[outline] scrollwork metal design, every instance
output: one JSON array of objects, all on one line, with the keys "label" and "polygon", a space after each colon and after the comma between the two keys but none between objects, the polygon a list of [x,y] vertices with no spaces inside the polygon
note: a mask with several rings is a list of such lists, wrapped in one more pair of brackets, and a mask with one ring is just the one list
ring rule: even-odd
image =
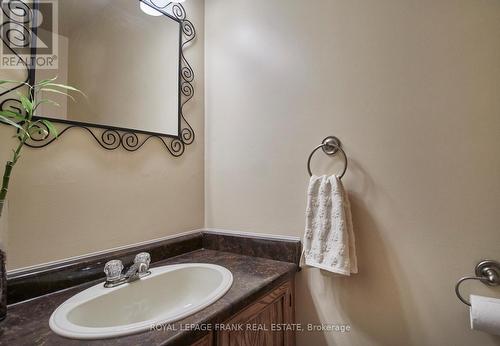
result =
[{"label": "scrollwork metal design", "polygon": [[193,84],[194,78],[194,72],[191,66],[187,60],[184,54],[185,47],[191,43],[196,38],[196,31],[193,23],[186,18],[186,13],[182,5],[178,3],[169,3],[172,7],[172,13],[181,23],[182,37],[184,37],[181,43],[180,55],[181,57],[181,85],[180,89],[181,93],[184,97],[180,107],[180,117],[186,126],[180,130],[180,136],[183,142],[184,143],[189,145],[194,141],[195,137],[194,131],[185,118],[183,110],[186,103],[190,101],[194,96],[194,88]]},{"label": "scrollwork metal design", "polygon": [[[28,47],[32,38],[32,31],[30,27],[30,23],[33,17],[32,10],[28,4],[20,0],[2,0],[0,4],[3,18],[4,19],[0,26],[0,35],[4,49],[6,49],[12,53],[23,66],[25,72],[24,83],[29,83],[33,82],[30,67],[21,56],[17,50]],[[2,97],[0,104],[0,110],[11,110],[21,112],[22,110],[21,103],[16,99],[8,96],[25,84],[20,83],[8,88],[0,90],[0,97]]]},{"label": "scrollwork metal design", "polygon": [[[158,140],[173,157],[180,157],[185,151],[186,146],[192,144],[195,138],[195,132],[185,117],[184,110],[185,106],[194,96],[195,91],[193,84],[195,76],[193,69],[185,56],[185,50],[196,37],[195,26],[188,20],[184,7],[179,3],[170,2],[163,6],[158,6],[154,0],[149,0],[153,5],[162,11],[165,15],[178,21],[180,25],[181,35],[179,59],[180,69],[179,91],[180,95],[179,114],[179,131],[178,136],[152,134],[140,131],[115,129],[110,127],[98,126],[68,122],[59,122],[55,120],[50,120],[57,123],[59,137],[75,129],[79,129],[89,133],[94,140],[104,149],[111,150],[122,148],[130,152],[136,151],[143,147],[145,143],[151,140]],[[22,20],[18,20],[16,25],[20,25],[29,30],[29,22],[31,8],[24,2],[20,0],[3,0],[2,9],[7,19],[2,25],[2,39],[7,47],[19,57],[11,47],[12,43],[9,38],[14,32],[4,36],[4,25],[13,25],[8,23],[13,21],[12,17],[19,12],[12,12],[16,8],[23,7],[26,11]],[[54,142],[56,138],[51,137],[47,128],[42,123],[38,134],[32,136],[31,140],[25,144],[32,148],[42,148]],[[18,100],[8,97],[0,101],[0,110],[14,110],[21,113],[22,108]],[[25,82],[34,85],[34,77],[30,73],[30,67],[25,64],[27,75]],[[2,96],[14,91],[24,85],[20,84],[0,94]],[[18,38],[30,39],[32,32],[28,30],[23,32],[27,35],[21,37],[17,31]],[[11,11],[11,18],[4,11]]]}]

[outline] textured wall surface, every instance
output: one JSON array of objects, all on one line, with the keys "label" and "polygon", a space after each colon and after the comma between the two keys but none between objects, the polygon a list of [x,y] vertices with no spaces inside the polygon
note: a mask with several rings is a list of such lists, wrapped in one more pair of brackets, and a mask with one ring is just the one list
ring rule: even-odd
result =
[{"label": "textured wall surface", "polygon": [[[299,333],[299,345],[498,345],[500,340],[468,329],[468,309],[454,297],[453,286],[459,277],[472,271],[476,261],[484,257],[500,258],[500,97],[500,2],[483,0],[365,1],[317,0],[309,2],[294,0],[253,1],[233,0],[210,0],[206,9],[206,226],[211,227],[301,236],[304,225],[305,191],[308,178],[305,165],[310,152],[326,135],[339,135],[350,158],[350,167],[344,180],[352,201],[359,258],[360,274],[350,278],[335,277],[315,269],[302,270],[297,279],[297,319],[303,323],[347,323],[353,327],[350,333]],[[313,160],[313,171],[317,173],[335,172],[340,167],[320,152]],[[464,284],[464,292],[489,292],[477,283]]]}]

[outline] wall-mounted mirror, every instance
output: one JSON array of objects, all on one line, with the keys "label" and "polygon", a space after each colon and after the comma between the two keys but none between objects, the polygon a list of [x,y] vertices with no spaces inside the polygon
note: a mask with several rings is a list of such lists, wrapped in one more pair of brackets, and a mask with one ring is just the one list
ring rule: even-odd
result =
[{"label": "wall-mounted mirror", "polygon": [[[86,93],[87,99],[69,103],[62,95],[58,101],[62,107],[44,105],[38,112],[39,116],[106,126],[177,136],[179,131],[179,71],[180,23],[177,19],[165,16],[151,16],[142,11],[137,0],[122,1],[110,0],[59,0],[58,67],[56,71],[60,83],[75,86]],[[37,81],[51,78],[54,74],[53,70],[39,69],[36,74]]]},{"label": "wall-mounted mirror", "polygon": [[[15,1],[16,8],[5,7],[1,10],[13,12],[11,16],[4,16],[12,26],[12,17],[18,17],[20,27],[28,28],[37,41],[27,42],[33,48],[29,55],[40,58],[34,68],[26,67],[27,81],[31,83],[58,76],[58,83],[74,86],[83,91],[88,97],[72,102],[62,95],[47,95],[61,106],[45,104],[36,111],[37,116],[50,119],[61,124],[63,134],[69,128],[85,128],[106,149],[124,148],[130,151],[138,150],[150,138],[160,139],[169,151],[176,156],[182,155],[186,144],[191,144],[195,134],[182,113],[184,104],[192,98],[194,73],[184,56],[184,47],[195,38],[194,28],[181,4],[164,0],[52,0],[52,6],[47,6],[45,1]],[[52,139],[42,138],[32,142],[32,147],[42,147],[52,142]],[[3,35],[2,40],[14,50],[19,50],[22,46],[11,43],[7,35]],[[49,39],[53,60],[47,64],[46,43]],[[0,99],[3,109],[9,106]],[[29,12],[23,12],[23,5],[29,8]],[[20,13],[28,13],[23,17]],[[9,95],[1,95],[4,99]]]}]

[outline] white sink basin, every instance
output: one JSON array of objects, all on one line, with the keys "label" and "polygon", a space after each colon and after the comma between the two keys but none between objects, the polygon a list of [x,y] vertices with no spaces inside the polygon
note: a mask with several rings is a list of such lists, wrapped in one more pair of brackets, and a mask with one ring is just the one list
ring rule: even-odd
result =
[{"label": "white sink basin", "polygon": [[151,275],[133,283],[129,283],[113,288],[103,288],[103,282],[77,294],[66,301],[53,312],[50,319],[50,328],[56,333],[62,336],[79,339],[95,339],[108,338],[127,335],[148,330],[155,324],[168,323],[184,318],[201,310],[221,298],[231,287],[233,280],[231,272],[224,267],[210,264],[192,263],[166,266],[151,269]]}]

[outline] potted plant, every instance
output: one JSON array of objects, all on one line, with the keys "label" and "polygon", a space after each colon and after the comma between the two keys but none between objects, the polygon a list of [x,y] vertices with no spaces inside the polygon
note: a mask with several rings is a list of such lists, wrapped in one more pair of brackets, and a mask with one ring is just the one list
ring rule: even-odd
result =
[{"label": "potted plant", "polygon": [[[57,137],[58,133],[56,127],[48,120],[35,117],[36,112],[39,106],[43,104],[50,104],[60,106],[55,102],[48,98],[40,98],[41,93],[48,94],[62,94],[74,100],[74,98],[68,93],[75,92],[83,93],[76,88],[62,84],[55,83],[56,78],[44,80],[32,85],[18,81],[4,80],[0,80],[0,88],[4,88],[5,85],[12,84],[24,84],[27,94],[17,92],[18,100],[22,107],[23,111],[19,112],[8,110],[0,110],[0,123],[6,124],[15,128],[18,142],[15,148],[13,148],[11,159],[6,162],[0,191],[0,225],[5,224],[2,219],[7,217],[4,212],[12,171],[21,156],[21,152],[26,143],[34,136],[45,138],[49,136]],[[4,249],[0,247],[0,321],[6,317],[7,287],[5,264],[6,255]]]}]

